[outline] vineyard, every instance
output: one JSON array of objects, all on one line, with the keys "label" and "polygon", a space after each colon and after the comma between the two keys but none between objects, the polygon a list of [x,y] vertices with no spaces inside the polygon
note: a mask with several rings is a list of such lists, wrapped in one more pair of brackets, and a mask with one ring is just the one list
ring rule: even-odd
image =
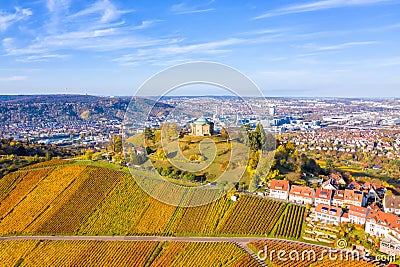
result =
[{"label": "vineyard", "polygon": [[[89,167],[82,165],[68,165],[59,167],[37,169],[9,174],[12,175],[19,174],[19,178],[13,180],[6,176],[1,180],[3,183],[12,182],[12,190],[6,190],[8,191],[0,204],[0,234],[24,233],[45,234],[56,234],[75,233],[77,229],[97,207],[108,193],[122,177],[122,173],[102,168]],[[2,184],[2,188],[8,188]]]},{"label": "vineyard", "polygon": [[51,166],[64,165],[73,163],[73,161],[69,160],[56,159],[52,159],[52,160],[41,162],[34,164],[21,168],[21,170],[27,170],[31,169],[47,167]]},{"label": "vineyard", "polygon": [[214,235],[218,225],[232,204],[233,203],[229,201],[224,197],[210,204],[196,207],[189,207],[181,208],[179,213],[177,217],[168,232],[170,235],[187,234],[196,235],[200,234],[207,235]]},{"label": "vineyard", "polygon": [[39,234],[56,234],[75,233],[79,225],[84,222],[87,218],[97,207],[107,194],[115,185],[121,179],[122,173],[118,172],[114,172],[108,169],[104,169],[98,173],[98,168],[88,167],[76,178],[74,183],[57,198],[48,208],[25,232]]},{"label": "vineyard", "polygon": [[35,170],[34,171],[20,172],[12,173],[7,175],[0,180],[1,184],[1,189],[5,191],[0,191],[0,194],[2,197],[0,204],[0,218],[4,218],[16,204],[17,204],[35,187],[37,183],[46,177],[54,169],[50,168],[45,169]]},{"label": "vineyard", "polygon": [[240,200],[231,206],[227,214],[223,219],[217,230],[217,233],[222,234],[245,235],[268,235],[279,219],[286,205],[285,203],[244,195],[242,195]]},{"label": "vineyard", "polygon": [[[16,234],[31,235],[135,235],[200,236],[273,236],[290,239],[299,239],[303,223],[305,211],[304,207],[250,195],[240,195],[238,200],[234,202],[226,195],[209,204],[195,207],[176,207],[160,202],[146,194],[129,174],[121,171],[81,164],[63,164],[54,161],[53,165],[44,162],[41,169],[37,167],[8,174],[0,180],[0,235]],[[102,266],[106,264],[118,266],[130,266],[134,263],[139,266],[259,266],[258,262],[241,247],[234,243],[220,242],[89,241],[0,241],[0,266]],[[214,197],[195,190],[185,189],[172,189],[149,179],[145,182],[161,197],[167,196],[182,203],[191,203],[195,200]],[[280,266],[374,266],[367,262],[341,261],[332,262],[311,260],[279,262],[277,258],[272,258],[269,264]],[[304,250],[311,246],[286,241],[271,240],[264,242],[254,242],[248,246],[256,252],[267,244],[270,249],[278,250],[283,248]]]},{"label": "vineyard", "polygon": [[257,262],[238,246],[232,243],[224,242],[159,242],[143,241],[139,242],[131,241],[0,241],[0,248],[2,252],[0,255],[0,266],[111,266],[247,266],[252,267],[259,266]]},{"label": "vineyard", "polygon": [[[195,207],[176,207],[161,202],[147,195],[140,187],[132,176],[124,172],[101,167],[78,164],[60,164],[59,160],[41,163],[42,168],[34,168],[11,173],[0,179],[0,234],[44,234],[53,235],[57,234],[80,235],[154,235],[187,236],[195,235],[220,236],[232,235],[239,236],[256,236],[275,235],[287,238],[298,238],[303,219],[304,208],[250,195],[241,195],[235,203],[225,196],[209,204]],[[148,179],[145,183],[160,197],[170,197],[172,201],[191,203],[214,198],[213,194],[205,194],[199,190],[172,188]]]},{"label": "vineyard", "polygon": [[277,223],[272,235],[275,237],[292,238],[296,239],[300,238],[304,216],[305,211],[305,207],[296,205],[289,204],[283,214],[280,221]]},{"label": "vineyard", "polygon": [[23,177],[26,173],[27,172],[13,172],[1,179],[0,180],[0,200],[1,200],[8,195],[7,194],[13,189],[14,184],[18,183]]},{"label": "vineyard", "polygon": [[[359,259],[356,255],[348,254],[334,250],[332,251],[328,248],[311,245],[296,243],[290,241],[274,240],[270,240],[266,241],[260,241],[249,243],[248,247],[253,250],[257,254],[262,250],[260,257],[265,258],[266,263],[273,266],[292,267],[307,267],[311,266],[316,267],[344,266],[353,267],[367,267],[378,266],[374,264],[363,260],[360,255]],[[277,252],[282,251],[284,251],[280,253],[279,258]]]},{"label": "vineyard", "polygon": [[[68,167],[58,167],[47,175],[45,179],[40,180],[30,192],[24,196],[0,222],[0,233],[5,234],[18,233],[23,232],[26,227],[30,224],[43,212],[48,208],[49,204],[55,200],[59,194],[63,192],[74,180],[76,176],[78,176],[85,167],[83,166],[70,166]],[[6,198],[3,202],[7,203],[10,198]]]}]

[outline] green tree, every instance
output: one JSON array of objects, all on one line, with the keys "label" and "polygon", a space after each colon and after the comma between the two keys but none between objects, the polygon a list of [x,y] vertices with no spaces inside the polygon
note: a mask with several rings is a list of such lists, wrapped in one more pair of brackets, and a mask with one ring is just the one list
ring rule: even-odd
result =
[{"label": "green tree", "polygon": [[146,143],[155,143],[155,135],[154,130],[149,127],[146,127],[144,132],[145,140]]},{"label": "green tree", "polygon": [[329,173],[333,170],[334,166],[333,161],[332,159],[328,159],[326,162],[325,171],[327,173]]},{"label": "green tree", "polygon": [[112,144],[112,150],[116,153],[122,153],[122,139],[120,135],[114,135],[112,141],[113,139]]},{"label": "green tree", "polygon": [[46,152],[45,157],[46,161],[47,161],[51,160],[52,156],[51,156],[50,152]]},{"label": "green tree", "polygon": [[93,156],[93,151],[91,149],[87,149],[85,153],[85,158],[88,160],[92,160]]},{"label": "green tree", "polygon": [[140,155],[134,152],[133,151],[130,155],[130,162],[135,165],[141,165],[145,163],[147,161],[147,157],[145,155],[141,155],[140,153]]}]

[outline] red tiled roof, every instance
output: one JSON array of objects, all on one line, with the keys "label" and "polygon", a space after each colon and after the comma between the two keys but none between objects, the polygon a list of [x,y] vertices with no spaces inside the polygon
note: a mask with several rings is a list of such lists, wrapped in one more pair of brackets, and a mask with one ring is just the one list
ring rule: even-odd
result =
[{"label": "red tiled roof", "polygon": [[333,191],[331,189],[327,189],[317,188],[315,198],[326,199],[331,199]]},{"label": "red tiled roof", "polygon": [[352,214],[350,215],[358,217],[362,218],[365,218],[367,214],[368,210],[367,208],[357,206],[353,205],[350,205],[349,210],[349,214]]},{"label": "red tiled roof", "polygon": [[346,191],[342,190],[336,190],[334,194],[333,199],[339,200],[343,200],[344,198],[344,192]]},{"label": "red tiled roof", "polygon": [[300,196],[306,198],[313,198],[314,192],[315,192],[313,188],[306,187],[302,186],[292,185],[290,189],[290,195]]},{"label": "red tiled roof", "polygon": [[373,219],[378,224],[383,225],[387,227],[392,230],[399,232],[400,226],[400,219],[397,215],[383,212],[381,211],[371,211],[368,216],[368,220]]},{"label": "red tiled roof", "polygon": [[384,199],[384,204],[385,208],[387,208],[400,209],[400,196],[390,195],[386,195]]},{"label": "red tiled roof", "polygon": [[345,191],[344,200],[352,201],[357,202],[362,202],[363,198],[363,193],[361,191],[355,190],[346,189]]},{"label": "red tiled roof", "polygon": [[285,180],[271,180],[270,185],[270,189],[272,190],[276,190],[287,191],[289,187],[289,181]]}]

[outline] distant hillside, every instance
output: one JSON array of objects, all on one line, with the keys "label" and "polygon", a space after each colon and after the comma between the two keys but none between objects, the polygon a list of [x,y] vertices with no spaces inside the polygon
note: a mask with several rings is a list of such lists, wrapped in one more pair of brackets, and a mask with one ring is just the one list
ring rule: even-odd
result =
[{"label": "distant hillside", "polygon": [[[116,120],[122,120],[124,116],[131,99],[127,97],[105,97],[86,95],[24,95],[14,96],[0,95],[0,122],[7,123],[26,123],[33,122],[37,123],[42,122],[46,124],[54,122],[83,121],[97,121],[101,119]],[[141,98],[134,98],[134,112],[141,112],[148,109],[153,106],[155,102],[153,100]],[[157,103],[157,107],[170,108],[174,107],[161,103]]]}]

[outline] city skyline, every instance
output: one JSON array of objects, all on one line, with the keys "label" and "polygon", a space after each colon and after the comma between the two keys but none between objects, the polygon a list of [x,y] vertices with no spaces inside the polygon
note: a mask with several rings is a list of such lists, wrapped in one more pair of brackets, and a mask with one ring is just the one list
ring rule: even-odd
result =
[{"label": "city skyline", "polygon": [[[60,93],[102,95],[133,95],[138,87],[147,79],[156,73],[173,65],[190,61],[214,61],[234,67],[253,79],[265,96],[292,97],[398,97],[400,57],[398,48],[400,41],[399,1],[383,0],[365,0],[349,1],[333,0],[311,1],[285,1],[266,3],[259,1],[233,3],[226,1],[208,1],[200,4],[192,1],[176,1],[172,3],[140,1],[133,3],[111,0],[90,1],[49,0],[45,1],[6,1],[0,5],[0,69],[0,94],[56,94]],[[204,95],[214,93],[211,88]]]}]

